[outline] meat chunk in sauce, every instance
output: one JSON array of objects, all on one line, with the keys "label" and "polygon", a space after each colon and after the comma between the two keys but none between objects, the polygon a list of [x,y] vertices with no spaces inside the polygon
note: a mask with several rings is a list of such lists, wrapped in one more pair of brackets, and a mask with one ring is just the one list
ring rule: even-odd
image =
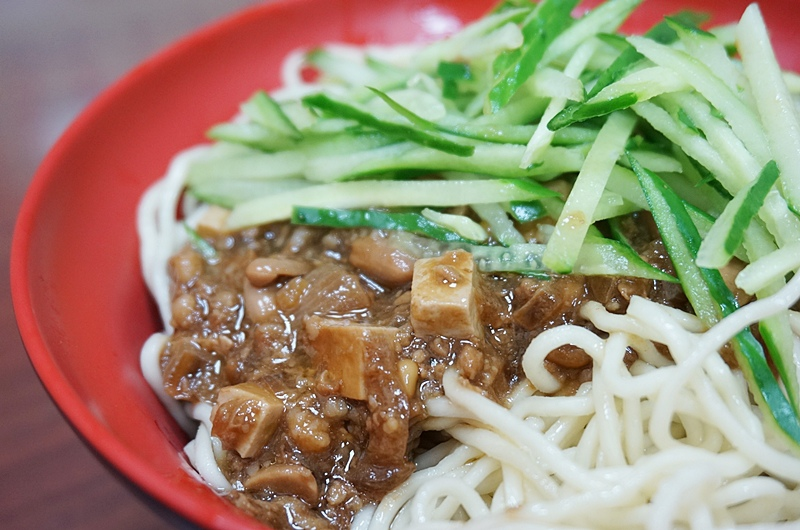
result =
[{"label": "meat chunk in sauce", "polygon": [[390,287],[396,287],[404,285],[412,280],[415,259],[401,250],[394,247],[383,237],[374,234],[354,240],[350,250],[349,263],[382,285]]},{"label": "meat chunk in sauce", "polygon": [[273,464],[260,469],[248,477],[244,484],[245,488],[249,490],[267,490],[276,495],[292,495],[312,505],[317,504],[319,492],[316,480],[311,470],[304,466],[296,464]]},{"label": "meat chunk in sauce", "polygon": [[[206,262],[188,246],[171,261],[174,331],[161,357],[166,392],[178,399],[213,404],[213,435],[219,437],[226,452],[218,464],[235,489],[230,500],[272,527],[348,528],[355,512],[382,497],[408,477],[414,468],[410,458],[427,435],[420,426],[427,416],[424,400],[441,394],[441,380],[446,369],[455,369],[491,398],[501,401],[521,376],[521,356],[531,339],[543,330],[564,323],[588,324],[580,318],[580,305],[594,296],[611,308],[622,311],[633,294],[669,299],[671,295],[659,284],[564,276],[545,281],[478,272],[469,252],[453,251],[436,258],[415,260],[391,248],[383,235],[365,230],[327,230],[278,224],[231,234],[203,230],[218,251],[218,259]],[[565,379],[580,380],[592,364],[584,352],[577,349],[552,352],[548,367]]]},{"label": "meat chunk in sauce", "polygon": [[225,449],[234,450],[241,456],[245,458],[253,457],[262,450],[276,429],[283,414],[283,404],[271,390],[252,383],[243,383],[238,385],[225,387],[220,390],[211,415],[212,425],[212,434],[220,439]]}]

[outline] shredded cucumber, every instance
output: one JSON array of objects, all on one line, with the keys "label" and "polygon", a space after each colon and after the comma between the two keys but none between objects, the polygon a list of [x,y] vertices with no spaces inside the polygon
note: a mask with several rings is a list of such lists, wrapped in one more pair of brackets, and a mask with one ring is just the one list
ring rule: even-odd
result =
[{"label": "shredded cucumber", "polygon": [[449,229],[445,226],[432,221],[421,214],[416,212],[390,212],[374,209],[363,210],[295,207],[292,212],[291,221],[296,224],[337,228],[347,228],[366,227],[384,230],[399,230],[443,241],[469,241],[463,235]]},{"label": "shredded cucumber", "polygon": [[709,268],[721,268],[728,262],[744,239],[744,232],[747,227],[760,208],[767,194],[777,179],[779,174],[777,166],[774,162],[769,162],[764,168],[759,178],[750,185],[739,192],[730,202],[705,237],[697,253],[697,264],[702,267]]},{"label": "shredded cucumber", "polygon": [[479,242],[484,242],[488,240],[489,236],[485,229],[478,223],[466,216],[462,215],[444,213],[429,208],[425,208],[421,211],[422,216],[439,225],[447,228],[457,233],[466,239]]},{"label": "shredded cucumber", "polygon": [[[541,276],[553,275],[553,271],[544,265],[542,258],[546,245],[535,243],[514,244],[507,247],[478,245],[463,243],[446,243],[418,238],[406,233],[398,233],[393,236],[392,241],[406,252],[419,258],[438,256],[447,250],[464,249],[471,253],[479,269],[485,272],[511,272]],[[674,282],[675,278],[659,270],[645,262],[628,246],[612,240],[592,236],[583,247],[575,266],[574,273],[588,275],[635,276],[655,280]]]},{"label": "shredded cucumber", "polygon": [[558,220],[544,255],[544,263],[552,270],[562,273],[570,273],[580,253],[583,241],[595,215],[595,211],[617,160],[621,156],[635,123],[634,117],[626,113],[614,113],[608,120],[600,132],[588,155]]},{"label": "shredded cucumber", "polygon": [[795,103],[787,88],[773,51],[770,45],[765,25],[758,6],[754,4],[747,8],[742,18],[740,29],[737,34],[744,70],[754,94],[757,108],[765,129],[771,151],[783,176],[781,184],[787,199],[795,212],[800,212],[800,124]]},{"label": "shredded cucumber", "polygon": [[234,229],[289,219],[295,206],[343,208],[426,206],[453,206],[476,203],[492,203],[516,200],[529,200],[558,195],[533,181],[497,179],[460,181],[449,180],[381,181],[367,180],[327,184],[260,197],[237,205],[233,210],[228,220],[229,226]]}]

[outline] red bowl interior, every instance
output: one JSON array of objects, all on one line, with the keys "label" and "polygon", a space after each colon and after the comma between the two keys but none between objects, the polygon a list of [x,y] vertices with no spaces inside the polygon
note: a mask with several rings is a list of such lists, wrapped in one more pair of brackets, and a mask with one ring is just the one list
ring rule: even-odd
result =
[{"label": "red bowl interior", "polygon": [[[191,475],[181,450],[187,439],[158,402],[140,373],[138,357],[142,342],[161,326],[140,275],[134,220],[137,201],[147,186],[163,174],[171,157],[179,150],[201,141],[208,126],[232,116],[240,102],[258,88],[276,88],[281,59],[294,48],[333,41],[389,43],[430,38],[453,28],[454,22],[473,20],[485,12],[493,2],[480,0],[281,0],[253,8],[198,32],[139,66],[94,102],[66,132],[39,168],[22,207],[14,236],[11,268],[13,301],[22,338],[39,377],[61,411],[88,443],[108,462],[148,494],[191,521],[210,528],[263,528],[219,498]],[[748,1],[731,0],[721,5],[715,0],[648,0],[626,27],[634,31],[646,27],[665,13],[687,8],[713,10],[716,22],[736,21]],[[794,28],[800,27],[800,14],[790,0],[761,2],[784,68],[800,69],[800,55],[792,53],[795,42]]]}]

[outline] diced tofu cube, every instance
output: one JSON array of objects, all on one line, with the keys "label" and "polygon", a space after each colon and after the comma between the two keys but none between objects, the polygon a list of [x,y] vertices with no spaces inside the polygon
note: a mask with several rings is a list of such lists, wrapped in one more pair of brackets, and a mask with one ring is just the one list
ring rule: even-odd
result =
[{"label": "diced tofu cube", "polygon": [[230,214],[230,210],[215,205],[211,205],[198,221],[197,232],[204,237],[211,237],[220,235],[228,232],[227,225],[227,220]]},{"label": "diced tofu cube", "polygon": [[212,434],[220,439],[225,449],[234,450],[244,458],[253,457],[266,445],[280,422],[284,409],[283,402],[271,391],[253,383],[242,383],[237,385],[220,388],[216,405],[212,411]]},{"label": "diced tofu cube", "polygon": [[482,336],[477,297],[478,278],[472,255],[464,250],[456,250],[434,258],[420,259],[415,264],[412,285],[410,310],[412,326],[416,335],[421,336],[437,335],[459,339],[465,339]]},{"label": "diced tofu cube", "polygon": [[396,366],[395,340],[397,333],[397,328],[361,325],[344,320],[338,320],[312,317],[306,320],[306,334],[313,353],[313,360],[326,385],[342,396],[358,400],[365,400],[368,396],[366,381],[370,367],[377,366]]}]

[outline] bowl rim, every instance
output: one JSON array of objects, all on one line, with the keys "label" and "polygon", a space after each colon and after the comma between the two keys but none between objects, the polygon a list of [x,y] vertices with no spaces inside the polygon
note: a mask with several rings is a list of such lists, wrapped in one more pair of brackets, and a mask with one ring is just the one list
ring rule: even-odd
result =
[{"label": "bowl rim", "polygon": [[44,339],[29,288],[35,280],[28,267],[34,242],[30,235],[40,214],[45,194],[57,176],[61,162],[83,131],[144,76],[154,70],[179,59],[201,43],[212,41],[242,24],[288,7],[295,8],[319,0],[270,0],[244,8],[200,26],[159,49],[129,69],[92,99],[62,133],[46,154],[33,174],[17,213],[11,241],[9,274],[12,304],[18,330],[32,367],[52,402],[85,445],[120,477],[155,501],[167,507],[188,521],[208,528],[250,528],[254,530],[268,528],[238,510],[222,514],[213,506],[203,502],[193,495],[173,490],[151,466],[149,462],[123,444],[92,412],[86,402],[80,397],[56,362]]},{"label": "bowl rim", "polygon": [[158,49],[99,92],[66,128],[48,151],[33,174],[18,211],[12,235],[9,270],[12,306],[19,334],[31,365],[52,402],[85,445],[118,475],[157,502],[171,509],[186,520],[205,527],[228,528],[233,524],[241,528],[265,529],[264,525],[238,511],[221,514],[209,504],[170,488],[146,460],[127,447],[93,414],[85,401],[79,396],[59,366],[44,339],[32,298],[31,286],[34,280],[28,267],[34,242],[30,235],[41,212],[44,196],[58,174],[62,160],[85,130],[126,92],[152,71],[178,60],[197,46],[216,39],[253,19],[270,16],[272,12],[306,3],[310,0],[273,0],[240,9],[204,24]]}]

